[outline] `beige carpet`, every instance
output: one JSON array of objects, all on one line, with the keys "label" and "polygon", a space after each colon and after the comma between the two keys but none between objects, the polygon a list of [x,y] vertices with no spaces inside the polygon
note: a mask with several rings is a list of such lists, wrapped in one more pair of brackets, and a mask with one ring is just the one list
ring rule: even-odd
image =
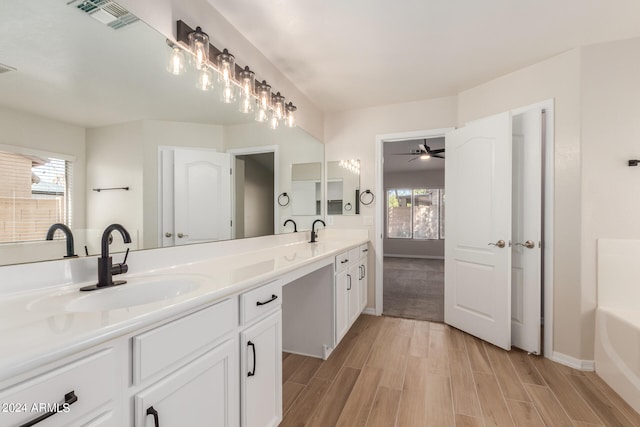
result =
[{"label": "beige carpet", "polygon": [[444,322],[444,260],[384,257],[383,304],[383,315],[439,322]]}]

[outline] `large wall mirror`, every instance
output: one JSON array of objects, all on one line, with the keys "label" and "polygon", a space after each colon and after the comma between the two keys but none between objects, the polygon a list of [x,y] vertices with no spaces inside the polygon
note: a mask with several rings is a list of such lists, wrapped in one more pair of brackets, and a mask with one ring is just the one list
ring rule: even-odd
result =
[{"label": "large wall mirror", "polygon": [[[109,25],[83,10],[83,1],[0,1],[0,203],[0,265],[62,258],[66,254],[64,240],[45,241],[47,230],[54,223],[69,223],[75,238],[75,252],[80,256],[99,253],[100,236],[107,224],[120,223],[134,236],[133,250],[231,238],[248,237],[284,232],[284,219],[296,219],[299,229],[309,228],[313,217],[297,216],[291,205],[279,207],[276,197],[282,192],[293,192],[292,165],[310,165],[323,162],[324,145],[299,128],[270,129],[266,124],[255,122],[253,114],[241,114],[236,104],[223,104],[215,88],[205,92],[195,87],[196,71],[189,69],[185,75],[175,76],[165,71],[169,48],[163,36],[131,15],[117,25]],[[215,154],[226,154],[229,166],[236,172],[223,191],[213,190],[203,174],[187,172],[185,182],[177,165],[189,163],[189,158],[216,158]],[[202,205],[195,190],[216,194],[216,212],[223,212],[230,226],[222,232],[209,229],[210,218],[193,216]],[[203,233],[192,231],[196,224],[202,225]],[[324,210],[315,210],[314,217],[322,216]]]}]

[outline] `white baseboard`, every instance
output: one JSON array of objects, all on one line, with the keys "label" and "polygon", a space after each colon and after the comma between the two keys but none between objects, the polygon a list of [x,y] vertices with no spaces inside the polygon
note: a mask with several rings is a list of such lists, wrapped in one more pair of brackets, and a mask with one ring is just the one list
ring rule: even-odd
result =
[{"label": "white baseboard", "polygon": [[585,371],[595,371],[595,360],[583,360],[579,359],[557,352],[553,352],[551,359],[553,361],[578,370]]},{"label": "white baseboard", "polygon": [[366,307],[363,311],[362,313],[365,314],[372,315],[376,315],[375,309],[374,308]]},{"label": "white baseboard", "polygon": [[440,256],[420,255],[416,255],[396,254],[390,254],[384,253],[384,257],[406,258],[431,259],[433,259],[444,260],[444,256]]}]

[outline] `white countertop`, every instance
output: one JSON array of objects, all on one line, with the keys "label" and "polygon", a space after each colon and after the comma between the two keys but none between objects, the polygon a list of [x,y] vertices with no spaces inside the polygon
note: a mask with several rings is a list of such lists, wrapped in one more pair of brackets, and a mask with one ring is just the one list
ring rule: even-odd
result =
[{"label": "white countertop", "polygon": [[[114,276],[114,280],[129,279],[130,283],[117,287],[81,294],[78,289],[95,281],[36,290],[5,296],[0,299],[0,312],[3,320],[0,324],[0,382],[39,366],[73,354],[98,344],[145,327],[190,310],[210,304],[264,283],[296,270],[325,260],[329,263],[335,255],[345,250],[367,242],[367,238],[352,235],[338,240],[326,240],[311,244],[305,241],[281,245],[170,266],[132,272],[125,275]],[[133,286],[144,277],[172,277],[188,277],[201,284],[198,288],[183,295],[155,302],[110,310],[85,312],[68,311],[65,306],[71,301],[96,292],[112,292],[127,286]]]}]

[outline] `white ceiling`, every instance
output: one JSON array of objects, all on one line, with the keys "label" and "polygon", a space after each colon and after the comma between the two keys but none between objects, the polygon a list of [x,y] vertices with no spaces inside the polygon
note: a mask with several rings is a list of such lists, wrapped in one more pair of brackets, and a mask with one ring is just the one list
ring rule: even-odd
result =
[{"label": "white ceiling", "polygon": [[385,142],[383,147],[384,165],[384,172],[406,172],[432,170],[440,170],[444,169],[444,159],[438,158],[421,159],[411,153],[419,149],[419,144],[426,143],[429,148],[434,150],[445,148],[445,140],[443,136],[438,138],[412,140],[392,142]]},{"label": "white ceiling", "polygon": [[463,90],[578,46],[640,36],[640,0],[403,0],[394,2],[379,0],[233,0],[209,0],[211,4],[322,110],[328,112],[454,95]]}]

